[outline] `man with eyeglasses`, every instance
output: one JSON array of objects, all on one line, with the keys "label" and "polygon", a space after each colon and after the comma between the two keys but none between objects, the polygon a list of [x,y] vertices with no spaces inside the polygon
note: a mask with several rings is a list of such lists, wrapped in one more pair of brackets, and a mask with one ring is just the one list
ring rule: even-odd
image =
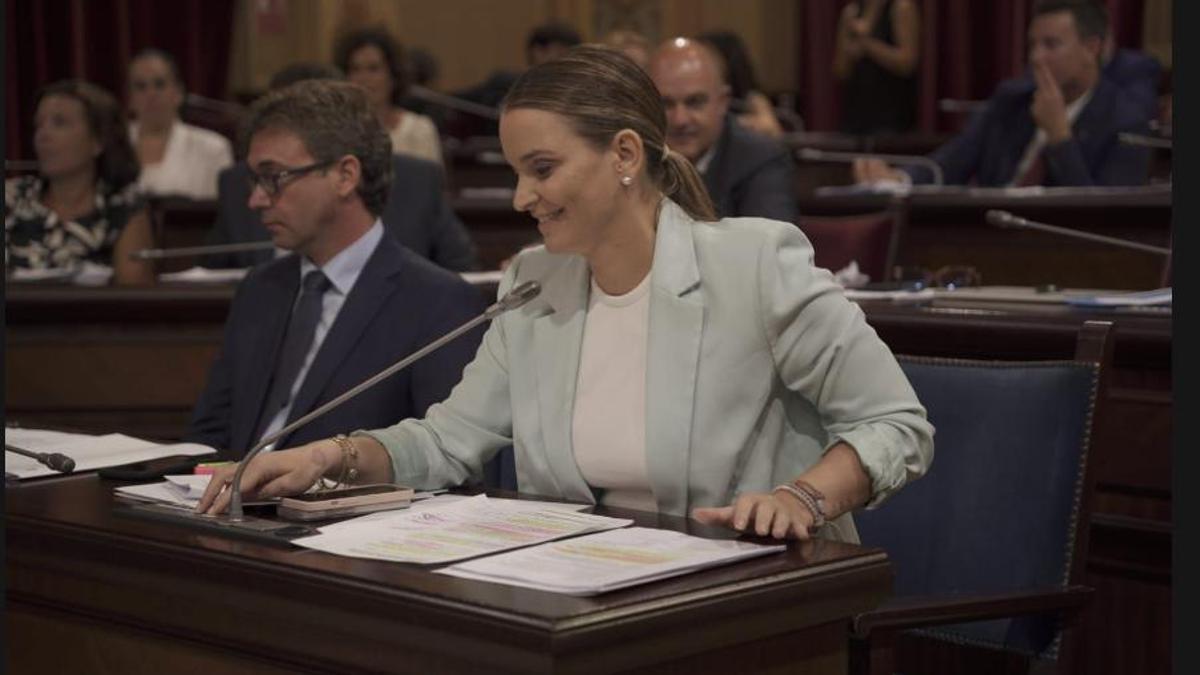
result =
[{"label": "man with eyeglasses", "polygon": [[798,214],[794,182],[794,166],[786,148],[778,142],[742,127],[729,112],[730,91],[722,76],[723,58],[705,43],[684,38],[675,38],[660,45],[651,57],[649,73],[661,96],[667,119],[667,145],[687,158],[698,168],[720,217],[758,216],[794,223]]},{"label": "man with eyeglasses", "polygon": [[[456,275],[412,253],[385,233],[380,217],[393,175],[389,139],[370,109],[363,91],[353,84],[328,80],[310,80],[270,93],[252,106],[245,128],[250,207],[257,212],[276,246],[292,253],[254,268],[243,280],[232,303],[221,348],[184,438],[216,448],[229,459],[239,458],[257,442],[478,314],[484,308],[480,293]],[[483,330],[478,328],[275,443],[278,448],[426,415],[427,407],[446,398],[479,344]]]},{"label": "man with eyeglasses", "polygon": [[[461,272],[476,269],[476,251],[470,236],[444,196],[443,167],[432,162],[403,155],[393,155],[393,180],[381,218],[386,232],[410,250],[446,269]],[[205,241],[209,245],[266,241],[269,237],[257,212],[247,207],[249,195],[246,165],[239,163],[222,172],[219,177],[216,220]],[[343,80],[341,72],[328,64],[299,62],[281,69],[271,79],[269,90],[274,91],[305,80],[320,79]],[[280,252],[260,249],[206,255],[200,265],[213,269],[250,267],[274,258]]]}]

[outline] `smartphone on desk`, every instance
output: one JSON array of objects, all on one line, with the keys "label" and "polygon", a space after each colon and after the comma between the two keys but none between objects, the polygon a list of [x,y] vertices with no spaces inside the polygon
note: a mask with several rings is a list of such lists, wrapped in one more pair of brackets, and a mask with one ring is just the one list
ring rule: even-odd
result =
[{"label": "smartphone on desk", "polygon": [[361,486],[318,492],[311,492],[280,499],[277,516],[285,520],[307,521],[358,515],[379,511],[406,507],[411,503],[414,493],[412,488],[391,484],[371,484]]}]

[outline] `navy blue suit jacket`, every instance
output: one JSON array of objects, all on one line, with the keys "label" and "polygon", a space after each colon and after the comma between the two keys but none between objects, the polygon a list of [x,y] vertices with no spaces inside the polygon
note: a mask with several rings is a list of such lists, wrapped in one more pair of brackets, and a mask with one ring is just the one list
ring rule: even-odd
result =
[{"label": "navy blue suit jacket", "polygon": [[[481,312],[485,306],[480,292],[457,276],[413,254],[390,238],[385,236],[360,274],[311,365],[289,414],[288,423],[339,395]],[[241,283],[231,306],[221,351],[212,367],[206,387],[196,405],[185,440],[210,445],[231,458],[240,458],[258,439],[253,438],[300,280],[300,259],[294,254],[255,267]],[[444,400],[460,379],[464,365],[473,359],[485,328],[478,327],[280,440],[278,447],[289,447],[355,430],[388,426],[408,417],[423,417],[429,405]]]},{"label": "navy blue suit jacket", "polygon": [[[469,271],[475,268],[475,251],[470,236],[443,196],[443,183],[440,166],[428,161],[400,155],[393,155],[393,175],[386,205],[380,217],[386,230],[402,244],[419,255],[453,271]],[[270,240],[270,236],[261,223],[260,214],[247,206],[250,192],[248,167],[239,162],[221,173],[218,178],[218,211],[216,221],[206,240],[207,245]],[[229,268],[248,267],[272,259],[273,251],[267,250],[205,256],[202,265],[211,268]]]},{"label": "navy blue suit jacket", "polygon": [[722,133],[718,138],[716,151],[703,179],[720,217],[761,217],[795,223],[798,210],[795,194],[794,164],[786,147],[771,139],[741,127],[731,115],[727,115]]},{"label": "navy blue suit jacket", "polygon": [[[1091,99],[1075,120],[1070,141],[1046,146],[1046,186],[1142,185],[1148,178],[1149,153],[1147,148],[1121,144],[1117,138],[1120,132],[1147,133],[1148,120],[1140,105],[1129,101],[1113,83],[1101,78],[1096,85]],[[973,116],[964,131],[929,155],[942,166],[946,184],[976,184],[982,186],[1005,186],[1013,180],[1018,164],[1036,129],[1030,110],[1035,85],[1030,79],[1020,78],[1003,82],[981,111]],[[917,184],[930,182],[933,174],[927,167],[903,167]]]},{"label": "navy blue suit jacket", "polygon": [[1102,70],[1102,76],[1116,85],[1122,90],[1124,96],[1133,99],[1142,106],[1147,116],[1152,119],[1158,115],[1158,97],[1159,83],[1162,73],[1162,67],[1154,57],[1146,53],[1136,50],[1121,48],[1116,50],[1112,57]]}]

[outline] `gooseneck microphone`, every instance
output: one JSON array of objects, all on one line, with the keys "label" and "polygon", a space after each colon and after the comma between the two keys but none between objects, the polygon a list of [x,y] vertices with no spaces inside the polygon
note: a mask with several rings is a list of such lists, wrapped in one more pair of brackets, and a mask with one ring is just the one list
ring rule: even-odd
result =
[{"label": "gooseneck microphone", "polygon": [[142,249],[131,252],[130,257],[136,260],[145,260],[213,254],[272,249],[275,244],[270,240],[259,241],[173,248],[159,249]]},{"label": "gooseneck microphone", "polygon": [[1171,255],[1171,250],[1167,248],[1066,228],[1028,220],[1017,216],[1007,211],[993,209],[987,211],[985,216],[988,223],[1003,228],[1027,229],[1038,230],[1066,236],[1098,242],[1121,247],[1166,256]]},{"label": "gooseneck microphone", "polygon": [[500,115],[497,108],[480,104],[472,101],[449,95],[418,85],[409,85],[407,93],[419,99],[455,110],[472,114],[489,120],[498,120]]},{"label": "gooseneck microphone", "polygon": [[65,474],[73,472],[75,467],[75,463],[73,459],[60,453],[42,453],[26,450],[9,444],[5,444],[5,450],[24,456],[31,458],[48,467],[54,470]]},{"label": "gooseneck microphone", "polygon": [[240,486],[243,473],[254,456],[301,426],[333,409],[386,378],[408,366],[478,325],[503,313],[522,306],[541,293],[541,285],[535,281],[527,281],[513,288],[505,295],[479,315],[376,374],[332,400],[290,423],[278,431],[260,440],[258,444],[251,448],[239,463],[231,484],[231,495],[229,519],[235,522],[244,520]]},{"label": "gooseneck microphone", "polygon": [[817,161],[852,162],[858,159],[878,159],[894,164],[924,166],[932,172],[934,184],[939,186],[944,184],[944,174],[941,166],[935,161],[927,157],[919,155],[887,154],[827,151],[810,148],[802,148],[797,152],[802,159]]}]

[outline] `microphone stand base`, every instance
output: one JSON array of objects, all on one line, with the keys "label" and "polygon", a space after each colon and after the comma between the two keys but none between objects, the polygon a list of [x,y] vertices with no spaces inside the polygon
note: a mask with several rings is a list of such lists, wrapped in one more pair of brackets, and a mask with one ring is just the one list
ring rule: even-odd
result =
[{"label": "microphone stand base", "polygon": [[250,539],[260,543],[287,544],[293,539],[318,534],[318,530],[309,526],[245,515],[240,521],[231,520],[227,515],[213,516],[197,513],[189,509],[159,504],[133,503],[114,507],[115,514],[147,519],[234,537]]}]

